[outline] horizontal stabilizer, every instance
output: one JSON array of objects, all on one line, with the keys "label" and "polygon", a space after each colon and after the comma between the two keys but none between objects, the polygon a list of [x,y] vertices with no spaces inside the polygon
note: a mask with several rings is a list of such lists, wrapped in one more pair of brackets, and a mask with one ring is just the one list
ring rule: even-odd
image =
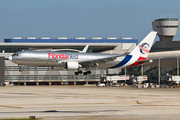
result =
[{"label": "horizontal stabilizer", "polygon": [[137,63],[142,62],[147,62],[152,63],[154,61],[151,59],[149,60],[147,59],[143,60],[140,60],[136,61]]}]

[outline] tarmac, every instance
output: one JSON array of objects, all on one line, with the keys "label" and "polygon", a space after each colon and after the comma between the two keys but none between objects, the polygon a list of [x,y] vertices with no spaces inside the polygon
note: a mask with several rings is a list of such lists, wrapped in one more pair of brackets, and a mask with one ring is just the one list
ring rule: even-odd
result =
[{"label": "tarmac", "polygon": [[42,120],[180,120],[180,88],[133,88],[132,86],[116,87],[107,87],[85,86],[14,86],[12,87],[0,87],[0,119],[10,119],[25,118],[29,118],[29,116],[34,116],[37,118],[42,118]]}]

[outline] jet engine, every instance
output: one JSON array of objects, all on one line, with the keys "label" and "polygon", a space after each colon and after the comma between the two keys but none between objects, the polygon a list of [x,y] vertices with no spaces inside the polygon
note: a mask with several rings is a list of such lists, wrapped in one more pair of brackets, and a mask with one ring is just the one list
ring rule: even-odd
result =
[{"label": "jet engine", "polygon": [[77,62],[67,62],[66,65],[66,69],[71,70],[76,70],[80,68],[81,67],[83,67]]}]

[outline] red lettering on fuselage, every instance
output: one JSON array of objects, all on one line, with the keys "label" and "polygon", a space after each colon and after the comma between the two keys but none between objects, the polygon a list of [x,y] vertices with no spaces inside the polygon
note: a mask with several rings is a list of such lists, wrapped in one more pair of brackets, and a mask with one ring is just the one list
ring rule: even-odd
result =
[{"label": "red lettering on fuselage", "polygon": [[48,53],[48,58],[59,59],[67,59],[67,55],[62,54],[58,54]]}]

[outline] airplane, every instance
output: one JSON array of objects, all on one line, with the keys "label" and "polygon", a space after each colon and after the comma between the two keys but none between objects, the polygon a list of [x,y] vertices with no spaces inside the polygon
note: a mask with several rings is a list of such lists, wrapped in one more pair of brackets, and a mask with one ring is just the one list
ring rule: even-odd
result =
[{"label": "airplane", "polygon": [[21,65],[30,66],[39,66],[50,67],[53,69],[57,69],[62,70],[60,69],[71,70],[75,70],[75,75],[83,74],[84,75],[91,74],[90,68],[91,69],[93,68],[98,69],[105,69],[122,68],[136,66],[144,63],[150,60],[148,59],[147,58],[148,54],[151,48],[157,32],[151,31],[131,52],[124,54],[116,54],[108,53],[110,54],[104,53],[86,53],[87,49],[88,49],[89,45],[85,45],[87,46],[81,51],[73,50],[75,51],[51,50],[37,51],[27,50],[23,51],[19,51],[10,56],[9,59],[10,60],[15,63],[20,67],[19,70],[21,73],[22,71]]}]

